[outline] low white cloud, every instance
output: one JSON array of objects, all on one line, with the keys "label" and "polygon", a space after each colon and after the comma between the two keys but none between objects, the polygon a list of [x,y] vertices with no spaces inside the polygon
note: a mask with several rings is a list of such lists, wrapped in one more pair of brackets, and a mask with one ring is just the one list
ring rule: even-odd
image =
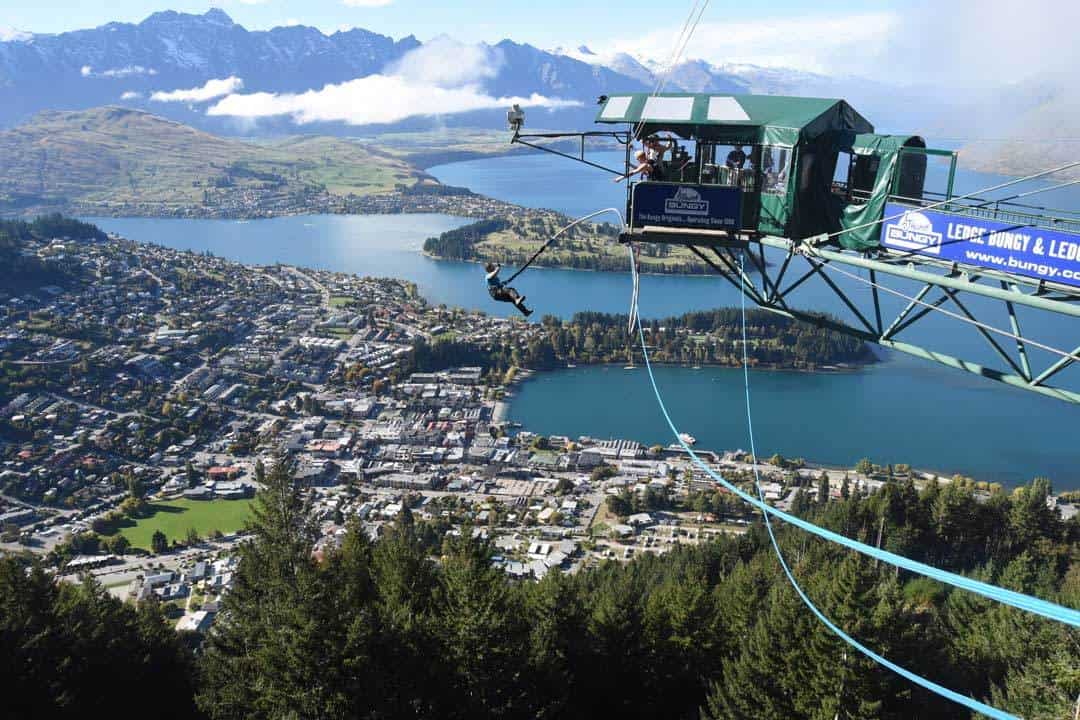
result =
[{"label": "low white cloud", "polygon": [[484,93],[476,86],[447,88],[432,84],[419,84],[398,76],[373,75],[299,94],[282,94],[260,93],[228,95],[210,108],[207,115],[255,118],[289,116],[298,124],[318,122],[342,122],[354,125],[393,123],[410,117],[454,114],[478,110],[504,108],[515,102],[527,107],[553,108],[579,106],[579,102],[546,97],[535,94],[528,97],[494,97]]},{"label": "low white cloud", "polygon": [[138,65],[131,65],[120,68],[114,68],[101,71],[95,71],[90,65],[86,65],[81,68],[80,73],[84,77],[125,78],[135,76],[154,76],[158,74],[157,70],[152,68],[148,68]]},{"label": "low white cloud", "polygon": [[888,39],[883,52],[881,70],[893,70],[904,79],[914,82],[993,86],[1048,74],[1060,75],[1059,81],[1080,89],[1080,77],[1075,73],[1080,61],[1080,46],[1075,39],[1075,29],[1080,21],[1080,4],[1074,0],[1029,0],[1019,3],[1008,0],[956,0],[948,4],[947,13],[938,2],[920,0],[904,10],[902,21]]},{"label": "low white cloud", "polygon": [[454,88],[476,83],[495,76],[503,62],[502,56],[496,49],[486,45],[462,43],[446,36],[439,36],[408,52],[385,70],[386,74],[400,77],[414,84],[431,84],[446,88]]},{"label": "low white cloud", "polygon": [[[995,87],[1047,74],[1067,76],[1080,85],[1080,43],[1075,43],[1075,29],[1080,20],[1080,2],[1059,0],[954,0],[945,11],[940,0],[915,0],[900,11],[868,10],[846,15],[819,13],[727,22],[713,19],[716,13],[707,13],[682,55],[682,60],[702,59],[713,65],[751,65],[768,68],[789,68],[832,76],[857,76],[885,82],[940,85],[947,76],[959,90]],[[663,69],[670,57],[681,27],[675,22],[641,34],[589,45],[604,57],[623,52],[648,63],[651,69]]]},{"label": "low white cloud", "polygon": [[390,5],[394,0],[342,0],[342,4],[351,7],[369,8],[384,7]]},{"label": "low white cloud", "polygon": [[[704,22],[699,25],[682,55],[681,60],[702,59],[714,65],[732,64],[790,68],[823,73],[863,74],[867,71],[866,63],[876,56],[900,23],[899,18],[892,13],[880,12],[838,16],[809,16],[727,22]],[[605,55],[623,52],[640,59],[658,63],[661,70],[670,60],[680,29],[675,25],[599,46],[599,53]]]},{"label": "low white cloud", "polygon": [[141,75],[146,75],[153,76],[158,74],[156,69],[151,68],[147,68],[137,65],[120,68],[106,70],[96,74],[106,77],[120,78]]},{"label": "low white cloud", "polygon": [[32,38],[33,37],[32,33],[25,32],[12,27],[0,26],[0,42],[24,41]]},{"label": "low white cloud", "polygon": [[243,82],[239,77],[231,76],[223,79],[211,79],[202,87],[187,89],[180,89],[167,92],[159,91],[151,94],[151,100],[159,102],[192,102],[196,103],[208,101],[234,93],[243,88]]},{"label": "low white cloud", "polygon": [[507,107],[515,102],[528,107],[556,108],[578,106],[579,102],[547,97],[536,94],[526,97],[495,97],[483,90],[482,82],[495,76],[502,62],[502,57],[496,50],[484,45],[467,45],[441,36],[408,53],[381,73],[296,94],[253,93],[228,95],[209,108],[208,115],[253,119],[286,116],[299,124],[319,122],[342,122],[354,125],[393,123],[413,116],[436,116]]},{"label": "low white cloud", "polygon": [[121,100],[129,101],[139,99],[143,96],[141,93],[134,91],[127,91],[121,94]]}]

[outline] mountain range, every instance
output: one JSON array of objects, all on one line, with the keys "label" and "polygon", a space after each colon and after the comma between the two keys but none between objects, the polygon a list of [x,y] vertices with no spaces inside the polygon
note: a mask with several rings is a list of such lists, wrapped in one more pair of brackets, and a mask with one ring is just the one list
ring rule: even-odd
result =
[{"label": "mountain range", "polygon": [[[356,126],[317,117],[298,129],[294,116],[279,114],[253,121],[208,114],[209,103],[231,92],[283,95],[318,92],[323,88],[391,72],[439,39],[423,43],[411,35],[397,39],[359,28],[327,34],[316,28],[299,25],[250,32],[218,8],[199,15],[168,11],[154,13],[138,24],[114,22],[95,28],[57,34],[35,34],[10,30],[0,33],[0,128],[17,126],[42,110],[78,110],[114,104],[142,109],[221,135],[291,135],[299,131],[329,135],[356,135]],[[1075,95],[1067,78],[1048,78],[979,95],[956,88],[906,87],[852,75],[833,77],[796,70],[687,60],[666,74],[666,91],[775,94],[846,98],[882,132],[917,132],[933,138],[949,137],[983,168],[1020,170],[1075,149],[1061,143],[1080,133]],[[490,99],[537,96],[575,103],[542,110],[532,125],[555,130],[591,126],[597,96],[617,92],[653,90],[663,69],[655,62],[623,53],[601,56],[585,46],[547,50],[508,40],[479,46],[486,64],[467,85]],[[483,108],[461,113],[420,114],[364,129],[365,133],[388,129],[427,130],[448,127],[502,128],[502,113],[490,102]],[[1028,138],[1036,134],[1042,141],[1038,152],[1021,152],[996,144],[966,143],[971,137]],[[173,102],[162,102],[161,94],[172,95]],[[208,83],[222,87],[210,93]]]},{"label": "mountain range", "polygon": [[[41,110],[87,108],[117,103],[141,108],[206,129],[227,134],[250,133],[250,127],[207,115],[205,106],[181,102],[166,103],[150,100],[152,93],[202,87],[210,80],[236,78],[245,92],[299,93],[380,73],[423,44],[412,36],[396,39],[360,28],[326,35],[317,28],[299,25],[251,32],[235,22],[223,11],[215,8],[201,15],[165,11],[152,14],[139,24],[113,22],[96,28],[51,35],[8,32],[0,38],[0,127],[17,125]],[[482,91],[494,97],[538,95],[581,103],[581,107],[551,111],[544,116],[544,126],[579,126],[593,119],[593,102],[602,93],[652,90],[656,85],[659,66],[624,53],[606,58],[586,48],[545,50],[507,39],[484,47],[496,61],[494,70],[477,79]],[[793,70],[735,66],[714,66],[699,60],[684,62],[669,73],[666,90],[700,92],[852,95],[852,91],[876,109],[887,97],[894,106],[897,89],[854,78],[836,79]],[[488,110],[451,117],[421,117],[397,125],[423,128],[442,123],[491,127],[501,124],[501,112]],[[260,121],[263,132],[290,132],[290,122]],[[334,132],[334,127],[317,127],[318,132]]]}]

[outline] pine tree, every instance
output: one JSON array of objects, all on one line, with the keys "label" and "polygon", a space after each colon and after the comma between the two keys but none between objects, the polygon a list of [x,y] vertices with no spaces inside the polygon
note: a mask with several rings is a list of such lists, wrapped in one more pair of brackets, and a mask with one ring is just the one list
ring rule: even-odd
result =
[{"label": "pine tree", "polygon": [[523,601],[529,629],[529,647],[528,668],[525,680],[537,718],[559,718],[574,714],[584,706],[590,690],[589,679],[586,669],[589,665],[590,646],[586,626],[587,619],[581,592],[569,576],[556,572],[547,574],[538,584],[522,586],[525,597]]},{"label": "pine tree", "polygon": [[724,661],[722,679],[714,685],[706,700],[703,717],[718,720],[786,720],[807,716],[799,710],[799,696],[805,692],[806,684],[804,677],[809,668],[805,642],[810,628],[804,606],[786,581],[778,577],[765,602],[757,604],[757,618],[750,633],[739,645],[733,659]]},{"label": "pine tree", "polygon": [[719,674],[721,660],[718,639],[723,633],[722,624],[699,557],[690,553],[674,567],[667,568],[666,578],[649,593],[644,612],[645,640],[649,649],[655,687],[646,693],[647,704],[640,709],[647,715],[690,716],[698,709],[699,699],[708,689],[705,679]]},{"label": "pine tree", "polygon": [[505,573],[491,565],[487,547],[475,541],[465,540],[454,543],[443,564],[441,591],[443,603],[438,621],[438,631],[444,653],[444,690],[452,694],[454,701],[442,707],[446,717],[510,717],[523,712],[525,703],[520,673],[524,666],[527,650],[527,629],[521,622],[521,613],[514,603]]},{"label": "pine tree", "polygon": [[241,545],[233,589],[226,596],[221,613],[210,636],[203,662],[204,682],[197,701],[209,717],[328,717],[342,714],[349,702],[334,679],[342,661],[327,642],[337,629],[323,626],[327,587],[321,581],[312,556],[317,533],[308,516],[306,501],[294,482],[290,467],[281,461],[268,473],[264,487],[257,494],[248,528],[254,539]]},{"label": "pine tree", "polygon": [[[814,695],[802,708],[808,717],[825,719],[868,720],[886,717],[909,717],[902,709],[908,687],[897,682],[896,677],[844,643],[819,623],[810,640]],[[870,561],[859,555],[849,555],[837,562],[835,553],[829,551],[818,558],[824,568],[831,562],[835,566],[827,572],[820,572],[804,585],[827,617],[845,632],[882,655],[889,656],[897,621],[899,598],[895,590],[883,596],[878,584],[879,578]],[[900,704],[896,711],[892,707],[893,702]]]},{"label": "pine tree", "polygon": [[793,515],[800,516],[804,515],[810,509],[810,503],[809,496],[805,489],[801,487],[796,491],[790,511]]},{"label": "pine tree", "polygon": [[603,714],[637,716],[647,682],[644,676],[653,669],[648,663],[643,640],[642,615],[642,603],[644,588],[636,571],[639,563],[635,562],[624,571],[615,563],[607,563],[591,572],[589,579],[591,586],[587,602],[589,613],[589,634],[594,648],[593,661],[586,669],[593,696],[592,702],[585,712],[587,716],[599,716]]},{"label": "pine tree", "polygon": [[816,498],[817,505],[823,505],[827,503],[829,499],[830,485],[828,475],[823,472],[819,480]]},{"label": "pine tree", "polygon": [[172,627],[166,624],[156,604],[126,605],[114,598],[89,577],[79,584],[56,582],[37,562],[26,568],[19,560],[0,557],[0,657],[0,676],[12,691],[6,694],[3,716],[8,718],[79,717],[105,715],[121,707],[155,707],[155,714],[165,718],[189,718],[197,715],[192,699],[194,674],[192,657]]},{"label": "pine tree", "polygon": [[442,669],[439,659],[443,654],[435,632],[435,614],[438,591],[438,573],[419,541],[411,513],[406,506],[373,549],[372,560],[375,582],[375,606],[380,625],[378,634],[373,638],[373,663],[377,667],[390,669],[376,706],[378,716],[399,717],[414,715],[436,715],[441,693],[429,678],[438,677]]},{"label": "pine tree", "polygon": [[167,552],[168,548],[168,541],[166,535],[160,530],[156,530],[153,534],[151,540],[151,548],[154,554],[161,554]]}]

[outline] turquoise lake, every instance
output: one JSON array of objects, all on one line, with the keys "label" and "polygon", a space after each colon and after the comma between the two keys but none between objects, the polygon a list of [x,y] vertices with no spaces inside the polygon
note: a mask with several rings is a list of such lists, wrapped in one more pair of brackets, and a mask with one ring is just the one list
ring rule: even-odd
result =
[{"label": "turquoise lake", "polygon": [[[827,463],[846,464],[867,456],[878,462],[896,462],[1014,484],[1040,474],[1051,478],[1058,489],[1080,487],[1080,455],[1071,436],[1080,408],[985,381],[897,353],[879,352],[884,362],[852,373],[812,374],[765,371],[752,373],[758,449]],[[414,281],[428,300],[507,316],[509,307],[489,300],[478,264],[432,260],[419,252],[426,238],[469,222],[456,216],[432,215],[304,216],[255,221],[91,218],[103,228],[136,240],[201,251],[253,264],[284,263]],[[542,373],[519,388],[510,416],[532,430],[552,434],[631,438],[652,444],[671,442],[644,372],[600,367]],[[529,206],[553,208],[574,215],[622,202],[622,191],[600,172],[552,157],[527,155],[450,164],[428,170],[442,181]],[[704,447],[720,449],[747,447],[741,372],[727,369],[663,367],[657,375],[677,423]],[[566,317],[583,310],[626,313],[631,292],[629,274],[534,269],[514,282],[542,315]],[[647,276],[642,279],[640,307],[644,317],[664,317],[698,309],[738,305],[739,293],[721,278]],[[995,365],[995,357],[974,328],[934,314],[901,337]],[[1025,331],[1050,345],[1076,345],[1076,322],[1020,311]],[[841,302],[820,282],[806,282],[794,296],[793,304],[851,318]],[[959,173],[957,192],[970,191],[1006,180],[994,175]],[[1045,203],[1080,209],[1080,194],[1073,188],[1046,194]],[[867,287],[841,277],[836,282],[852,293],[870,294]],[[987,318],[1002,329],[1009,327],[1005,312],[994,308]],[[887,284],[909,295],[918,289],[890,279]],[[897,311],[904,301],[890,297],[882,309]],[[599,159],[615,164],[620,156],[608,152]],[[992,309],[974,301],[972,308]],[[1035,350],[1036,361],[1047,356]]]}]

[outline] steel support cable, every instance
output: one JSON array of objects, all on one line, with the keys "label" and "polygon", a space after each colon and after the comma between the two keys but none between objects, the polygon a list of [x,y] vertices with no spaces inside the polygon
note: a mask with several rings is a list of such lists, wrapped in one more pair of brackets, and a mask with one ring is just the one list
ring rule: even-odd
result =
[{"label": "steel support cable", "polygon": [[697,466],[710,477],[746,502],[764,512],[829,541],[898,567],[1031,613],[1075,627],[1080,627],[1080,612],[1045,600],[999,587],[925,564],[903,556],[868,545],[789,514],[760,501],[724,478],[705,463],[681,437],[680,432],[667,410],[653,372],[638,308],[636,322],[643,355],[651,384],[660,409],[666,422],[679,444]]},{"label": "steel support cable", "polygon": [[[862,644],[833,623],[814,603],[799,584],[785,559],[777,540],[768,513],[763,510],[762,514],[770,541],[780,565],[789,582],[804,604],[828,629],[845,642],[859,651],[876,663],[894,672],[908,680],[940,696],[965,706],[974,711],[999,720],[1017,720],[1014,716],[933,682],[890,661]],[[748,355],[748,347],[745,293],[740,293],[740,310],[742,334],[742,359],[747,427],[751,452],[755,485],[759,502],[766,505],[758,468],[755,436],[753,428]],[[740,257],[740,270],[743,261]]]},{"label": "steel support cable", "polygon": [[[656,77],[653,89],[650,93],[650,97],[654,96],[659,93],[664,78],[674,65],[674,61],[676,53],[682,43],[692,21],[695,13],[698,9],[701,0],[695,0],[686,19],[678,35],[676,36],[675,41],[664,65]],[[644,120],[640,120],[634,127],[631,138],[636,137],[644,123]]]},{"label": "steel support cable", "polygon": [[695,15],[698,10],[702,0],[694,0],[689,12],[678,34],[675,39],[664,65],[656,77],[653,89],[650,95],[654,95],[659,92],[663,82],[664,77],[668,74],[674,65],[677,54],[682,46]]},{"label": "steel support cable", "polygon": [[[663,91],[667,84],[673,71],[691,39],[708,5],[711,0],[695,0],[688,16],[680,33],[676,38],[669,60],[666,66],[657,77],[656,83],[650,97],[654,97]],[[642,118],[635,127],[632,137],[636,137],[646,122]]]},{"label": "steel support cable", "polygon": [[1065,358],[1080,359],[1077,355],[1043,343],[1023,337],[1017,334],[967,317],[961,314],[942,308],[938,305],[907,295],[902,292],[855,274],[829,263],[816,263],[816,267],[833,271],[897,297],[908,301],[914,305],[919,305],[947,316],[982,329]]},{"label": "steel support cable", "polygon": [[[978,208],[982,208],[992,204],[1004,204],[1013,205],[1017,207],[1032,207],[1027,205],[1011,202],[1014,200],[1028,197],[1034,195],[1058,190],[1080,184],[1080,179],[1074,179],[1045,187],[1023,192],[1005,198],[988,200],[974,207]],[[1075,211],[1061,210],[1060,212],[1074,213]]]},{"label": "steel support cable", "polygon": [[[681,60],[709,4],[709,0],[704,0],[694,19],[692,24],[681,43],[678,47],[674,58],[658,89],[653,95],[662,93],[670,79],[673,72]],[[690,15],[693,16],[693,8]]]}]

